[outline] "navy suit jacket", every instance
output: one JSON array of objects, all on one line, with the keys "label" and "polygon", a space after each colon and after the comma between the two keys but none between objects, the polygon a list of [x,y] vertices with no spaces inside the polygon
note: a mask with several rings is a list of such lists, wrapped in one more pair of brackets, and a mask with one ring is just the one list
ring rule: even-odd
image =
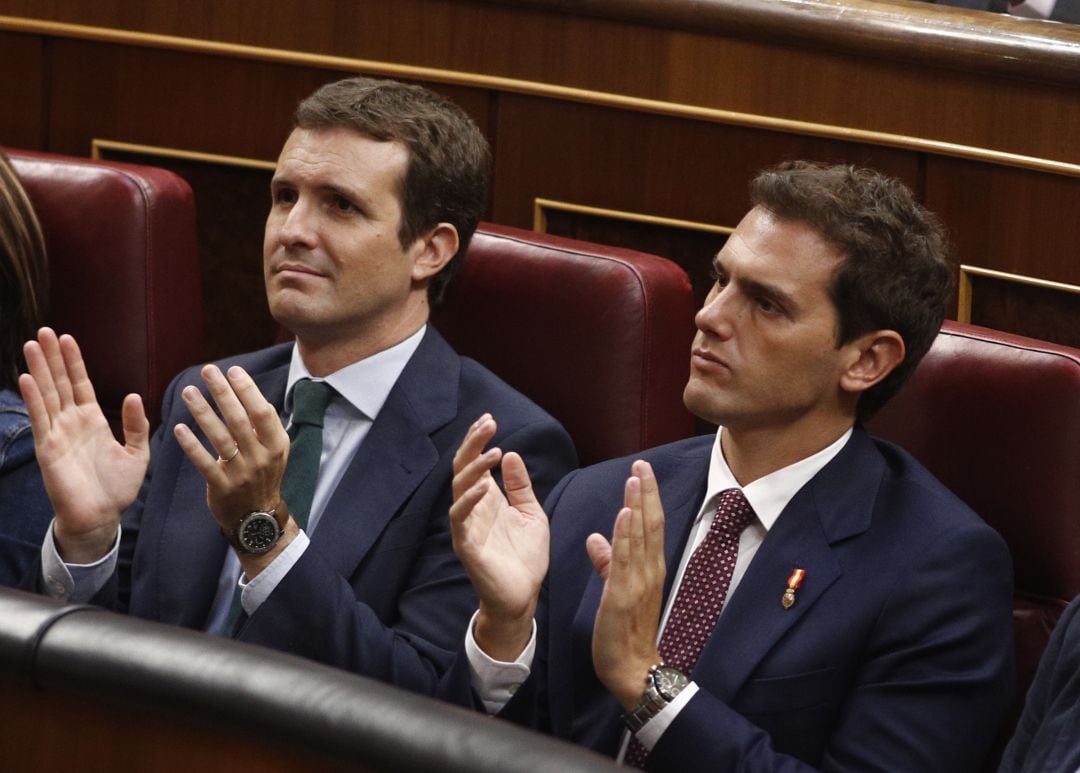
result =
[{"label": "navy suit jacket", "polygon": [[1001,773],[1018,773],[1022,771],[1034,773],[1074,773],[1080,769],[1080,599],[1075,599],[1062,616],[1040,661],[1037,673],[1026,698],[1025,705],[1014,736],[1007,747],[1000,768]]},{"label": "navy suit jacket", "polygon": [[[477,603],[470,582],[452,550],[448,514],[451,498],[452,458],[469,425],[485,411],[493,411],[500,423],[494,443],[527,457],[535,486],[546,492],[577,463],[572,443],[564,429],[550,416],[474,361],[459,357],[430,325],[324,510],[308,549],[259,609],[239,628],[237,639],[286,651],[422,692],[430,692],[458,645]],[[152,440],[151,466],[138,500],[125,515],[117,574],[93,601],[148,619],[204,630],[228,546],[206,504],[206,483],[173,438],[173,426],[182,421],[198,431],[179,394],[190,383],[205,390],[197,366],[178,375],[163,399],[163,424]],[[250,374],[268,401],[282,409],[292,345],[285,344],[222,361],[221,368],[238,364]]]},{"label": "navy suit jacket", "polygon": [[[857,429],[839,454],[795,495],[768,534],[729,601],[691,676],[701,688],[661,737],[648,759],[649,769],[677,771],[839,769],[848,770],[962,771],[978,768],[1010,704],[1013,676],[1011,563],[1000,537],[906,453]],[[501,715],[614,756],[623,732],[620,706],[594,675],[590,650],[593,625],[602,587],[583,548],[589,532],[610,534],[632,458],[581,469],[561,482],[546,504],[553,525],[551,566],[539,607],[537,653],[531,674]],[[704,496],[713,437],[702,436],[641,453],[656,471],[666,516],[665,551],[669,574],[665,597]],[[807,570],[793,607],[785,610],[780,600],[794,568]]]}]

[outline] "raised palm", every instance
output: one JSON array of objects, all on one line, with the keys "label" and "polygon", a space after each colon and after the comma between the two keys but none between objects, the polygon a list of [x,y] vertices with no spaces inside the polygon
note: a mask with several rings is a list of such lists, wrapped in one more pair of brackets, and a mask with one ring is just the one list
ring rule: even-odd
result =
[{"label": "raised palm", "polygon": [[25,350],[30,373],[20,377],[20,387],[31,418],[39,466],[57,518],[57,537],[99,537],[101,542],[110,541],[122,511],[135,500],[149,462],[148,423],[138,395],[128,395],[123,406],[124,445],[117,442],[96,399],[77,345],[70,336],[57,337],[49,328],[43,328],[37,341],[28,343]]}]

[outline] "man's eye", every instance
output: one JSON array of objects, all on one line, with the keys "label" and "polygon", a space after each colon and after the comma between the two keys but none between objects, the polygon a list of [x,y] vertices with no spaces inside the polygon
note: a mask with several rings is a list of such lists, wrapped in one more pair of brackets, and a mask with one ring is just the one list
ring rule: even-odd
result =
[{"label": "man's eye", "polygon": [[286,204],[292,204],[296,202],[297,197],[296,192],[290,189],[280,189],[275,191],[273,197],[276,202]]},{"label": "man's eye", "polygon": [[334,197],[334,208],[340,212],[347,213],[355,211],[358,209],[349,200],[340,196]]},{"label": "man's eye", "polygon": [[773,301],[767,298],[757,298],[757,305],[764,313],[779,313],[780,309]]}]

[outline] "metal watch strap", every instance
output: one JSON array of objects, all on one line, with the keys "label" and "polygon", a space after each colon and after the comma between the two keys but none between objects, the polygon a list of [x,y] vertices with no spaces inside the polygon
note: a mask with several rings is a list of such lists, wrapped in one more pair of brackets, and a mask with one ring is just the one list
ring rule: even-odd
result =
[{"label": "metal watch strap", "polygon": [[632,733],[636,733],[663,708],[669,703],[655,688],[653,676],[658,668],[662,667],[664,663],[659,663],[650,667],[646,680],[646,688],[637,706],[633,710],[622,715],[622,719],[624,723]]}]

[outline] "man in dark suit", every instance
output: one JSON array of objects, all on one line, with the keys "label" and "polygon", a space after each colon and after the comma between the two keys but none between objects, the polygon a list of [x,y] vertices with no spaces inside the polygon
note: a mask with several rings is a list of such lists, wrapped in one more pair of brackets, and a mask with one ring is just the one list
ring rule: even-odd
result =
[{"label": "man in dark suit", "polygon": [[176,378],[165,397],[162,427],[151,441],[138,395],[128,395],[122,412],[126,445],[115,442],[98,406],[75,341],[45,328],[26,348],[30,374],[21,377],[43,473],[56,514],[40,567],[29,580],[57,597],[94,602],[154,620],[200,628],[309,657],[420,691],[431,691],[463,633],[476,599],[451,546],[448,519],[453,452],[482,405],[497,404],[512,416],[502,442],[529,453],[545,489],[576,465],[571,440],[557,422],[478,364],[458,356],[428,323],[429,309],[471,239],[485,201],[489,152],[480,131],[461,109],[421,87],[357,77],[325,86],[300,104],[275,172],[263,246],[268,305],[277,321],[296,336],[294,342],[187,371]]},{"label": "man in dark suit", "polygon": [[[951,280],[940,227],[901,184],[871,171],[794,162],[760,174],[752,185],[753,206],[713,261],[717,280],[698,315],[685,402],[697,415],[721,426],[715,437],[690,439],[571,473],[546,501],[551,530],[518,454],[484,449],[498,430],[493,416],[483,415],[471,429],[455,461],[454,541],[481,600],[462,655],[448,674],[446,690],[464,702],[479,701],[489,710],[653,770],[977,770],[1010,703],[1012,678],[1011,567],[1002,539],[903,450],[867,436],[859,425],[897,390],[933,342],[943,317]],[[505,495],[489,474],[501,462]]]},{"label": "man in dark suit", "polygon": [[1080,621],[1080,599],[1075,599],[1062,615],[1040,660],[1038,671],[1025,700],[1025,705],[1014,735],[1006,749],[998,773],[1074,773],[1080,769]]}]

